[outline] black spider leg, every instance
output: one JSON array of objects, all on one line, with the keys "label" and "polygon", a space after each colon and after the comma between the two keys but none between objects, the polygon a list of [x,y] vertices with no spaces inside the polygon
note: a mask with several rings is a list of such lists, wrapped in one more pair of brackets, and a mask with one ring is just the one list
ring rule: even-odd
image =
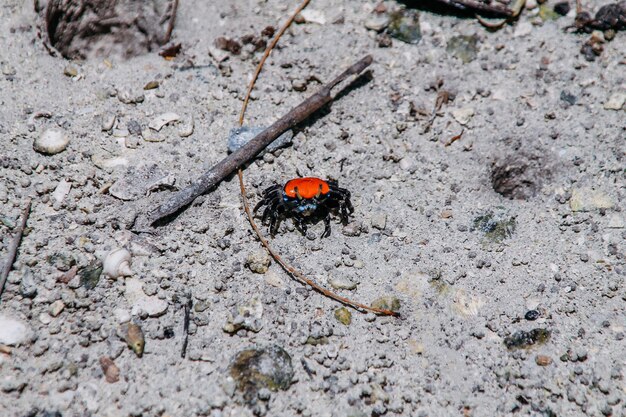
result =
[{"label": "black spider leg", "polygon": [[276,194],[272,199],[268,201],[267,205],[263,212],[262,219],[262,223],[266,224],[269,218],[269,225],[270,233],[272,236],[276,234],[282,218],[286,210],[286,208],[282,200],[282,196],[278,193],[274,193]]},{"label": "black spider leg", "polygon": [[274,211],[271,212],[270,219],[270,224],[269,226],[271,235],[274,236],[278,230],[282,220],[284,214],[286,210],[284,204],[279,200]]},{"label": "black spider leg", "polygon": [[338,183],[332,182],[330,187],[331,199],[336,200],[340,214],[341,219],[342,223],[346,224],[349,220],[349,216],[355,211],[350,200],[351,194],[347,189],[341,188],[336,185]]},{"label": "black spider leg", "polygon": [[308,227],[305,223],[306,220],[304,216],[301,215],[296,213],[293,217],[293,223],[297,230],[299,231],[304,235],[306,235],[308,228]]},{"label": "black spider leg", "polygon": [[269,218],[269,227],[271,236],[275,235],[286,209],[286,208],[282,199],[281,185],[275,185],[264,190],[263,197],[254,208],[253,213],[255,214],[261,207],[266,206],[261,217],[261,223],[266,225]]},{"label": "black spider leg", "polygon": [[325,238],[330,236],[331,232],[331,218],[330,211],[326,207],[325,210],[324,222],[325,228],[323,233],[320,238]]},{"label": "black spider leg", "polygon": [[280,189],[280,185],[277,184],[272,186],[263,191],[263,196],[262,198],[253,209],[253,213],[256,213],[261,206],[269,204],[274,198],[275,198],[281,194],[281,193],[276,190]]}]

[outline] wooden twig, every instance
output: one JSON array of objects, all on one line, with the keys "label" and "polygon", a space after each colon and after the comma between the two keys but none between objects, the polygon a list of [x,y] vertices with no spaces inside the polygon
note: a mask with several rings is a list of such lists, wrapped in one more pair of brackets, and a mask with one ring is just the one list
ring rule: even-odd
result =
[{"label": "wooden twig", "polygon": [[189,327],[191,316],[191,310],[193,305],[191,293],[190,295],[189,293],[187,302],[184,306],[183,341],[181,352],[181,358],[185,358],[188,344],[189,331]]},{"label": "wooden twig", "polygon": [[25,207],[22,211],[21,216],[21,221],[11,242],[9,248],[6,260],[0,273],[0,297],[2,295],[6,281],[16,257],[18,248],[30,213],[32,202],[29,198]]},{"label": "wooden twig", "polygon": [[334,87],[351,76],[361,74],[372,62],[372,57],[368,55],[351,66],[336,78],[324,86],[317,92],[290,111],[250,141],[215,165],[198,179],[190,186],[178,192],[171,198],[149,214],[149,222],[153,224],[167,216],[172,215],[188,205],[201,195],[218,185],[221,181],[240,167],[254,158],[267,146],[283,133],[303,121],[316,111],[333,100],[331,93]]},{"label": "wooden twig", "polygon": [[460,134],[454,136],[447,141],[444,145],[447,147],[451,145],[456,141],[462,138],[462,137],[464,133],[464,129],[461,130]]},{"label": "wooden twig", "polygon": [[177,11],[179,0],[173,0],[172,7],[172,11],[171,11],[167,29],[162,43],[166,44],[170,41],[177,15]]},{"label": "wooden twig", "polygon": [[476,0],[437,0],[437,1],[462,10],[473,10],[477,12],[487,13],[500,16],[510,17],[514,17],[515,15],[514,11],[510,9],[503,6],[496,5],[492,5]]},{"label": "wooden twig", "polygon": [[432,126],[437,116],[443,105],[443,104],[447,104],[450,98],[449,92],[446,90],[439,89],[430,119],[427,122],[424,128],[424,133],[428,132]]}]

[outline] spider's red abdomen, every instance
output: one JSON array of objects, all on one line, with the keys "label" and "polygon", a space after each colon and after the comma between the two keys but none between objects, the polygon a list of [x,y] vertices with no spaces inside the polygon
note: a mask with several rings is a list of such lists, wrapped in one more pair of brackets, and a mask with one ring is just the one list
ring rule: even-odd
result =
[{"label": "spider's red abdomen", "polygon": [[285,195],[291,198],[297,198],[299,193],[301,198],[310,199],[320,195],[328,194],[330,190],[328,183],[320,178],[310,177],[305,177],[303,178],[299,178],[293,179],[287,182],[284,187],[284,191]]}]

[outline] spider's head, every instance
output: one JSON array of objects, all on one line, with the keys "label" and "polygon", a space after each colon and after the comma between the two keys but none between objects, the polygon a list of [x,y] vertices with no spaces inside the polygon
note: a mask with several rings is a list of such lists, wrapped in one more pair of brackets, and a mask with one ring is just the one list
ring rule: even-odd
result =
[{"label": "spider's head", "polygon": [[297,212],[306,217],[307,217],[314,213],[317,209],[317,204],[315,201],[309,200],[301,200],[301,202],[295,208]]}]

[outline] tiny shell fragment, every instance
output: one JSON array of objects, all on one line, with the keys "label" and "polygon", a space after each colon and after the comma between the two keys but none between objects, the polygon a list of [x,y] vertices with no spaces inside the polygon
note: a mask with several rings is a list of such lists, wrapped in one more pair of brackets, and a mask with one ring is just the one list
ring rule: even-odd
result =
[{"label": "tiny shell fragment", "polygon": [[142,88],[145,90],[150,90],[155,89],[159,87],[159,82],[155,80],[151,81],[150,81]]},{"label": "tiny shell fragment", "polygon": [[144,349],[145,341],[143,332],[140,326],[133,323],[128,323],[127,330],[125,335],[125,339],[128,345],[135,353],[138,357],[142,357]]},{"label": "tiny shell fragment", "polygon": [[69,192],[70,192],[71,188],[71,184],[67,181],[64,179],[60,181],[55,189],[52,194],[53,199],[58,203],[61,203]]},{"label": "tiny shell fragment", "polygon": [[155,117],[149,124],[149,128],[159,132],[165,125],[180,120],[180,116],[178,114],[171,112],[167,112],[162,114]]}]

